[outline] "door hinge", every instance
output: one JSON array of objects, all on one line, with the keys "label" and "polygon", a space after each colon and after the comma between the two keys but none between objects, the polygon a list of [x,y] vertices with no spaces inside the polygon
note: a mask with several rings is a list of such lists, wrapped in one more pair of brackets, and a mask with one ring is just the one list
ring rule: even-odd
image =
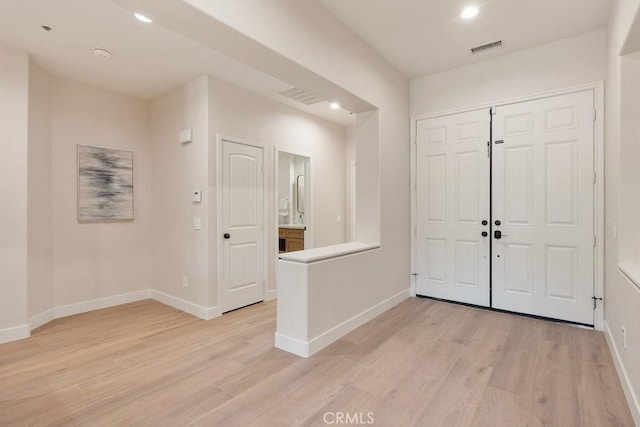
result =
[{"label": "door hinge", "polygon": [[597,181],[597,172],[594,171],[593,176],[593,183],[595,184]]},{"label": "door hinge", "polygon": [[418,180],[414,181],[414,190],[418,191],[417,190],[418,188],[417,185],[417,181]]},{"label": "door hinge", "polygon": [[491,115],[496,115],[497,111],[497,107],[491,107],[490,112]]},{"label": "door hinge", "polygon": [[410,275],[414,277],[414,279],[416,279],[418,278],[416,277],[420,275],[417,273],[413,273]]},{"label": "door hinge", "polygon": [[491,156],[491,143],[489,140],[487,143],[487,156],[490,160]]},{"label": "door hinge", "polygon": [[597,109],[594,109],[593,112],[593,121],[595,122],[597,118]]},{"label": "door hinge", "polygon": [[593,309],[596,310],[597,306],[597,301],[603,301],[603,298],[594,296],[592,297],[593,303]]},{"label": "door hinge", "polygon": [[594,235],[593,238],[593,247],[596,247],[597,243],[597,236]]}]

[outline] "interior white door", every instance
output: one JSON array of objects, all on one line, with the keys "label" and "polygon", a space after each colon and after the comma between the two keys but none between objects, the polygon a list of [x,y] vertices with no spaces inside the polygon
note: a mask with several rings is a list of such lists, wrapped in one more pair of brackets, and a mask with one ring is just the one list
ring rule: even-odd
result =
[{"label": "interior white door", "polygon": [[502,233],[502,238],[493,237],[492,268],[492,304],[495,308],[588,324],[594,323],[592,303],[594,276],[594,103],[592,91],[583,92],[497,107],[493,119],[493,166],[492,197],[493,230]]},{"label": "interior white door", "polygon": [[222,181],[221,185],[222,197],[222,228],[220,237],[223,241],[222,277],[223,283],[222,312],[228,311],[264,300],[264,263],[265,255],[264,232],[264,182],[263,149],[261,148],[225,140],[222,143]]},{"label": "interior white door", "polygon": [[418,121],[416,130],[417,158],[417,271],[416,294],[489,307],[490,298],[489,279],[489,253],[490,237],[483,236],[483,232],[488,234],[489,208],[490,159],[488,153],[490,137],[490,116],[488,109]]}]

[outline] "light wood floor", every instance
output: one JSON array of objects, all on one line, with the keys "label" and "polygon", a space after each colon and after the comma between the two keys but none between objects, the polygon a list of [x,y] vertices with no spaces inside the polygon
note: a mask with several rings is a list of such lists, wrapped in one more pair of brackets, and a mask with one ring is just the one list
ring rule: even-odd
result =
[{"label": "light wood floor", "polygon": [[377,426],[427,426],[482,425],[505,426],[545,425],[558,426],[629,426],[634,425],[602,333],[536,320],[415,298],[410,299],[358,329],[310,359],[302,359],[273,348],[276,302],[258,304],[207,322],[149,300],[61,319],[34,331],[32,338],[0,346],[0,425],[165,426],[197,425],[234,426],[322,425],[325,412],[361,413],[365,422],[370,411]]}]

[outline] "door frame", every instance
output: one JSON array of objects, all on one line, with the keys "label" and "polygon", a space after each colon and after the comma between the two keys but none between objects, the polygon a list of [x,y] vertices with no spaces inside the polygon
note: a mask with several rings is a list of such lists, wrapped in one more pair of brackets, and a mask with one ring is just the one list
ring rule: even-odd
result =
[{"label": "door frame", "polygon": [[[274,205],[277,209],[279,202],[277,187],[279,176],[279,154],[284,153],[308,158],[308,176],[305,176],[305,210],[310,211],[305,213],[309,229],[312,230],[313,220],[313,186],[312,171],[313,163],[312,156],[308,153],[301,151],[280,146],[276,146],[274,149]],[[309,248],[313,248],[313,236],[311,232],[309,233],[305,233],[305,250],[307,250],[307,237],[309,242]],[[275,223],[275,229],[277,230],[279,225],[278,216],[277,214],[274,221]],[[276,249],[278,248],[276,240]],[[278,250],[276,250],[276,254],[278,254]]]},{"label": "door frame", "polygon": [[223,212],[222,206],[223,158],[223,142],[226,141],[234,143],[258,148],[263,151],[263,215],[263,271],[262,284],[263,300],[266,300],[267,288],[268,266],[267,261],[268,257],[267,244],[267,220],[268,216],[267,207],[267,182],[265,170],[267,170],[266,151],[265,147],[260,144],[253,141],[220,133],[216,133],[216,155],[217,159],[216,164],[216,232],[213,238],[216,239],[217,279],[218,300],[217,305],[222,313],[224,296],[223,269],[224,264],[223,257],[223,242],[221,238],[224,231],[222,222]]},{"label": "door frame", "polygon": [[[410,156],[411,212],[411,258],[410,265],[412,274],[417,271],[417,121],[434,118],[496,107],[585,91],[592,90],[594,94],[594,105],[596,112],[594,123],[594,166],[597,178],[594,192],[594,234],[596,238],[596,245],[594,251],[594,296],[604,298],[604,150],[604,81],[590,83],[518,97],[497,100],[479,105],[426,114],[416,115],[411,116]],[[602,331],[604,326],[604,305],[602,301],[597,306],[594,315],[594,326],[596,330]],[[416,297],[416,277],[412,275],[410,279],[410,295]]]},{"label": "door frame", "polygon": [[[308,222],[308,230],[305,230],[305,250],[313,248],[314,243],[313,238],[313,180],[312,176],[313,166],[313,158],[309,153],[279,145],[275,145],[274,150],[274,189],[273,193],[274,207],[276,211],[279,205],[278,189],[279,169],[279,153],[285,153],[308,158],[308,177],[305,175],[305,189],[306,193],[305,198],[305,209],[310,212],[304,214]],[[275,291],[275,295],[269,295],[269,299],[277,298],[278,286],[278,273],[279,245],[278,238],[276,238],[274,247],[275,255],[275,261],[273,259]],[[278,233],[279,225],[277,212],[273,223],[276,234]],[[309,242],[309,248],[307,246],[307,239]]]}]

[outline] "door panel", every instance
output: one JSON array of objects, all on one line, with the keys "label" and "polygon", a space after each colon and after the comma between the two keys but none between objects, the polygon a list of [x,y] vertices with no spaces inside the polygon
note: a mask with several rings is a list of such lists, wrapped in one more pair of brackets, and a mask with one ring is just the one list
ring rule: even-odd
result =
[{"label": "door panel", "polygon": [[506,147],[502,167],[504,171],[502,175],[504,192],[504,215],[502,220],[507,224],[514,225],[533,225],[533,151],[531,146]]},{"label": "door panel", "polygon": [[426,170],[428,178],[427,186],[427,208],[428,215],[427,220],[431,223],[445,223],[446,203],[446,155],[426,156]]},{"label": "door panel", "polygon": [[533,264],[532,245],[505,243],[502,256],[504,264],[505,286],[505,292],[511,294],[532,295],[533,291]]},{"label": "door panel", "polygon": [[593,324],[593,312],[592,308],[594,252],[593,247],[594,223],[594,171],[593,93],[589,91],[498,107],[493,118],[492,193],[492,218],[501,222],[493,228],[503,233],[502,239],[492,238],[493,251],[492,266],[492,301],[495,308],[589,324]]},{"label": "door panel", "polygon": [[222,159],[222,234],[228,234],[228,238],[223,238],[223,263],[222,267],[223,291],[221,305],[224,312],[264,300],[264,203],[263,150],[260,148],[223,140]]},{"label": "door panel", "polygon": [[579,170],[578,169],[578,141],[574,140],[547,144],[546,149],[546,169],[545,173],[546,191],[546,226],[577,226],[577,215]]},{"label": "door panel", "polygon": [[489,161],[487,144],[490,137],[489,110],[482,110],[473,112],[419,121],[417,125],[417,142],[418,164],[417,174],[418,214],[418,229],[417,256],[418,272],[416,294],[485,306],[489,306],[489,250],[490,238],[481,236],[482,231],[489,231],[489,226],[482,226],[482,220],[489,221]]},{"label": "door panel", "polygon": [[479,154],[476,150],[472,152],[458,153],[456,165],[456,204],[457,222],[475,224],[482,222],[478,217],[479,211],[478,207],[479,203],[479,181],[480,163]]}]

